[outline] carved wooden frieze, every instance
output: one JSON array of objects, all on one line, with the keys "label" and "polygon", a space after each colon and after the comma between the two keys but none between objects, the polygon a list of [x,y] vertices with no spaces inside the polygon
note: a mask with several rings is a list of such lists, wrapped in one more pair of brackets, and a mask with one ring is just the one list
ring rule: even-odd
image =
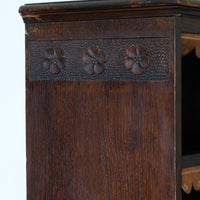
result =
[{"label": "carved wooden frieze", "polygon": [[96,73],[97,74],[101,74],[104,70],[105,57],[105,53],[101,50],[100,49],[97,45],[91,45],[88,49],[88,51],[83,53],[83,62],[86,73],[87,72],[92,75],[92,74]]},{"label": "carved wooden frieze", "polygon": [[181,36],[182,49],[181,47],[182,56],[184,56],[188,54],[194,49],[195,49],[195,53],[198,58],[200,58],[200,34],[188,33],[182,33]]},{"label": "carved wooden frieze", "polygon": [[49,41],[29,41],[29,55],[30,53],[29,61],[30,65],[29,70],[29,76],[30,80],[169,80],[169,57],[170,47],[168,38],[135,38],[129,39],[106,39],[84,40]]}]

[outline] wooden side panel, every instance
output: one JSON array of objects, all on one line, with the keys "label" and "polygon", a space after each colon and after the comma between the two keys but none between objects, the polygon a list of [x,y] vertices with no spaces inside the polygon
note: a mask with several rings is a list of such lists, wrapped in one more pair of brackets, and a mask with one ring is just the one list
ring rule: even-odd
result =
[{"label": "wooden side panel", "polygon": [[169,83],[131,82],[56,82],[31,83],[28,84],[27,99],[28,104],[27,109],[27,142],[27,146],[29,195],[29,199],[73,199],[86,199],[90,200],[111,199],[121,200],[132,199],[160,199],[172,200],[175,192],[172,184],[174,181],[174,164],[173,160],[174,156],[173,125],[173,103],[168,103],[173,101],[173,93]]},{"label": "wooden side panel", "polygon": [[[27,58],[27,164],[28,200],[44,199],[53,200],[51,199],[61,200],[65,199],[74,200],[162,200],[176,200],[176,164],[174,126],[174,52],[173,31],[174,23],[172,19],[165,19],[171,22],[169,27],[168,38],[170,42],[169,49],[169,80],[164,81],[130,80],[76,80],[72,81],[62,80],[43,80],[33,81],[29,80],[29,58]],[[147,32],[152,29],[151,25],[143,28],[144,33],[151,38],[154,31]],[[162,35],[162,24],[157,24],[160,28],[158,34]],[[141,31],[141,26],[134,33]],[[120,32],[123,37],[123,28]]]}]

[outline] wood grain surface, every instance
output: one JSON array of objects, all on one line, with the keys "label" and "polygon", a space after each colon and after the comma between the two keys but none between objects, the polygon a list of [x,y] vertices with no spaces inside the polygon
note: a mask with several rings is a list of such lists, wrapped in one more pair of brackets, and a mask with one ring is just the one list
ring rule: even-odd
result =
[{"label": "wood grain surface", "polygon": [[155,7],[171,5],[180,5],[198,7],[200,6],[200,4],[198,0],[167,0],[169,1],[163,0],[154,0],[150,1],[146,0],[99,0],[90,1],[92,0],[89,0],[85,1],[79,1],[65,2],[61,2],[34,4],[27,4],[21,7],[19,11],[22,13],[29,13],[27,14],[36,13],[47,13],[49,14],[57,12],[57,13],[61,12],[80,11],[90,10],[92,9],[99,10],[123,8],[124,9],[142,7],[150,7],[155,6]]},{"label": "wood grain surface", "polygon": [[[134,19],[135,23],[129,24],[130,20],[123,24],[114,20],[76,22],[73,26],[70,22],[58,23],[27,24],[26,45],[26,71],[27,131],[27,200],[46,199],[50,200],[54,199],[59,200],[67,199],[72,200],[113,200],[154,199],[174,200],[178,197],[179,186],[175,179],[179,176],[179,169],[175,163],[177,142],[175,138],[174,128],[174,102],[175,98],[174,89],[174,18],[154,18],[149,19]],[[30,79],[33,51],[30,51],[30,44],[38,44],[38,49],[47,40],[47,44],[56,43],[64,39],[81,41],[82,38],[91,40],[106,38],[134,38],[139,43],[141,37],[155,38],[155,36],[167,37],[169,42],[168,60],[169,64],[167,81],[155,80],[116,80],[50,80]],[[82,25],[80,34],[74,31],[73,27],[78,27],[78,23]],[[120,44],[113,42],[111,47],[120,48]],[[73,45],[74,51],[78,45]],[[163,66],[163,61],[157,67]],[[102,27],[96,32],[98,26]],[[111,21],[114,22],[111,29]],[[66,34],[58,30],[64,30]],[[33,66],[37,68],[39,64]],[[78,63],[75,67],[80,67]]]},{"label": "wood grain surface", "polygon": [[[181,151],[187,154],[181,147],[182,133],[182,89],[181,44],[188,50],[191,46],[181,41],[181,33],[200,33],[199,13],[200,9],[198,1],[154,1],[150,3],[146,1],[116,1],[114,6],[113,1],[94,1],[29,5],[22,6],[20,10],[26,26],[26,90],[27,142],[27,200],[34,200],[136,200],[181,200],[181,164]],[[141,44],[146,48],[149,59],[149,65],[141,75],[135,75],[123,65],[127,48],[133,45]],[[82,60],[84,54],[92,44],[97,46],[106,54],[103,72],[92,75],[85,72]],[[44,68],[45,51],[51,48],[55,50],[58,46],[64,51],[60,58],[54,57],[53,60],[62,59],[62,67],[57,71]]]},{"label": "wood grain surface", "polygon": [[99,81],[76,81],[72,82],[66,81],[45,81],[41,82],[28,82],[27,87],[27,143],[28,199],[77,199],[98,200],[157,199],[175,199],[175,191],[171,184],[175,181],[173,122],[169,119],[173,118],[173,102],[173,92],[171,83],[161,82],[149,82],[111,81],[107,82]]}]

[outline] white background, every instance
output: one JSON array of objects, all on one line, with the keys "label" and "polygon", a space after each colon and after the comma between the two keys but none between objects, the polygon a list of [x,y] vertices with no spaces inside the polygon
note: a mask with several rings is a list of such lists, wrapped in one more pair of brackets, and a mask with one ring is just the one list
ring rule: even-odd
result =
[{"label": "white background", "polygon": [[18,12],[19,7],[25,3],[52,2],[51,0],[16,0],[12,1],[6,0],[8,1],[1,1],[0,24],[1,25],[0,32],[0,80],[0,200],[26,200],[26,165],[25,142],[25,60],[24,55],[25,55],[24,32],[24,24],[21,17]]}]

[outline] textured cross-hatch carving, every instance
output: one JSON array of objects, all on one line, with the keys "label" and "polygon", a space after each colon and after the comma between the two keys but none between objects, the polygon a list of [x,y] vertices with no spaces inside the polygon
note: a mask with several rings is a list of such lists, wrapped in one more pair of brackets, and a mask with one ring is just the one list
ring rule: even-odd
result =
[{"label": "textured cross-hatch carving", "polygon": [[97,45],[91,45],[88,49],[88,51],[83,53],[83,60],[84,68],[87,73],[91,74],[91,75],[95,73],[96,74],[101,74],[104,70],[105,57],[105,53],[101,50],[100,49]]},{"label": "textured cross-hatch carving", "polygon": [[59,46],[57,46],[54,48],[50,47],[46,49],[45,54],[45,59],[43,63],[43,65],[45,69],[49,69],[50,73],[52,74],[56,74],[60,73],[61,69],[65,68],[64,67],[64,53],[63,49]]},{"label": "textured cross-hatch carving", "polygon": [[138,75],[143,73],[145,68],[148,68],[149,66],[149,57],[147,56],[147,52],[146,48],[142,45],[140,44],[136,46],[137,45],[132,44],[126,51],[127,56],[125,58],[125,66],[127,69],[132,71],[132,73]]},{"label": "textured cross-hatch carving", "polygon": [[54,41],[29,41],[29,52],[31,56],[29,57],[30,69],[29,76],[30,80],[142,80],[148,81],[153,80],[169,81],[169,64],[170,40],[167,38],[137,38],[125,39],[121,39],[110,39],[78,40]]}]

